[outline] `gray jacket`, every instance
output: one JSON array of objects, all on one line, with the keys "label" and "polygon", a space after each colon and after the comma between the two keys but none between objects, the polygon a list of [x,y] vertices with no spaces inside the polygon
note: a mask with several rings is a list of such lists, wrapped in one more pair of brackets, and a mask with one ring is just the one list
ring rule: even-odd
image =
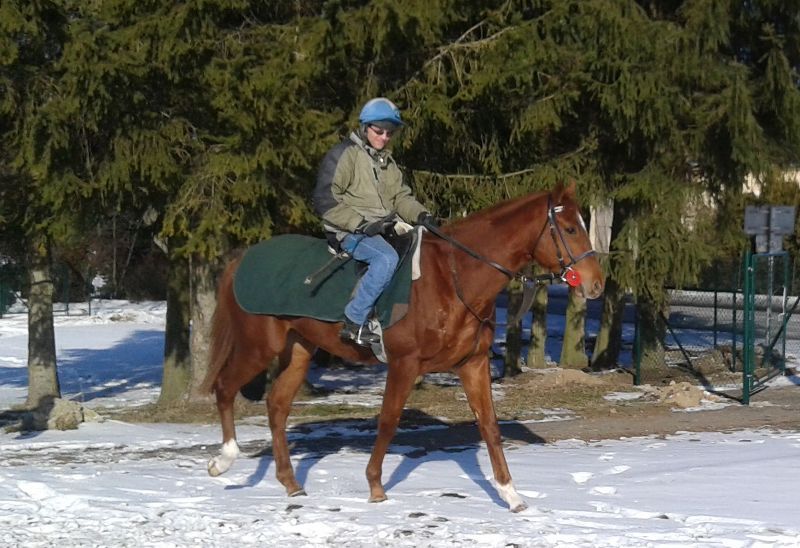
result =
[{"label": "gray jacket", "polygon": [[315,211],[322,218],[326,231],[334,233],[337,240],[341,240],[345,234],[354,232],[364,224],[384,217],[395,211],[402,220],[414,224],[420,215],[428,210],[413,197],[410,187],[403,183],[403,174],[387,150],[377,151],[368,146],[355,131],[349,138],[331,149],[324,158],[318,171],[316,185],[312,200]]}]

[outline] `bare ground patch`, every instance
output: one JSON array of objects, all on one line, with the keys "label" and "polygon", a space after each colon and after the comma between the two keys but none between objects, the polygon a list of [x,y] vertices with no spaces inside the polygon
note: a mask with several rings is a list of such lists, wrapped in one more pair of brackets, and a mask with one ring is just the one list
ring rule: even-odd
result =
[{"label": "bare ground patch", "polygon": [[[500,422],[522,423],[545,441],[567,438],[598,439],[637,435],[664,434],[680,430],[724,430],[759,427],[800,429],[800,387],[792,386],[768,389],[754,396],[749,407],[711,393],[703,387],[736,385],[742,374],[732,373],[713,356],[693,372],[680,368],[665,366],[643,370],[644,387],[635,387],[631,373],[620,371],[593,373],[570,369],[529,370],[515,377],[496,380],[492,385],[496,411]],[[411,394],[404,413],[401,426],[433,422],[454,425],[469,425],[475,420],[455,376],[435,375],[423,380]],[[360,420],[373,425],[380,411],[379,405],[352,405],[319,401],[324,392],[318,387],[307,385],[298,396],[290,416],[290,424],[319,423]],[[213,398],[202,401],[170,406],[151,405],[132,409],[99,410],[104,415],[131,422],[181,422],[216,423],[218,418]],[[248,418],[263,421],[266,413],[264,402],[253,403],[238,397],[235,408],[237,420]],[[554,415],[560,415],[558,423],[548,422]]]}]

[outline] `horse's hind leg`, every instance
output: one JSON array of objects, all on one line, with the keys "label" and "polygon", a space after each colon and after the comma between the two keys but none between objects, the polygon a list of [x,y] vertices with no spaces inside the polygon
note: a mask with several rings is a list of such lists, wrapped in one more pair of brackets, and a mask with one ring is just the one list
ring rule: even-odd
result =
[{"label": "horse's hind leg", "polygon": [[476,417],[481,435],[487,446],[499,495],[507,503],[513,512],[519,512],[528,506],[514,488],[502,447],[502,441],[491,395],[491,383],[488,358],[484,355],[474,358],[457,370],[470,406]]},{"label": "horse's hind leg", "polygon": [[239,448],[236,440],[233,407],[236,392],[223,388],[223,385],[218,381],[215,389],[218,411],[221,423],[223,435],[223,444],[220,454],[209,460],[208,465],[208,474],[214,477],[218,476],[226,472],[232,466],[239,454]]},{"label": "horse's hind leg", "polygon": [[221,372],[214,385],[218,411],[221,423],[223,444],[220,454],[208,461],[208,473],[212,476],[218,476],[229,470],[239,455],[239,449],[236,439],[233,405],[240,388],[260,372],[264,370],[271,358],[257,355],[243,355],[234,353],[229,364]]},{"label": "horse's hind leg", "polygon": [[295,335],[290,335],[287,345],[280,357],[282,371],[273,382],[267,400],[267,407],[269,422],[272,438],[272,448],[276,469],[276,476],[278,480],[285,488],[288,496],[306,495],[302,487],[297,481],[290,459],[286,428],[287,419],[294,399],[307,374],[314,349],[309,343]]}]

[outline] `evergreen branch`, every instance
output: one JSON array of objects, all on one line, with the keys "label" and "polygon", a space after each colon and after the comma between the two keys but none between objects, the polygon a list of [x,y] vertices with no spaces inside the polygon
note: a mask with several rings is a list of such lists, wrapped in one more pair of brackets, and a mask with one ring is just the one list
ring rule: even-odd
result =
[{"label": "evergreen branch", "polygon": [[[505,180],[535,172],[540,167],[530,167],[521,170],[493,175],[471,174],[454,174],[442,173],[426,170],[413,170],[414,173],[446,179],[462,179]],[[587,146],[583,144],[574,150],[562,154],[555,157],[548,163],[552,163],[567,159],[581,153]]]},{"label": "evergreen branch", "polygon": [[412,82],[419,79],[419,76],[429,67],[447,55],[453,56],[453,51],[460,49],[471,49],[478,48],[485,44],[494,41],[507,32],[518,27],[512,26],[502,28],[494,34],[473,40],[467,41],[469,37],[490,22],[490,18],[488,16],[468,29],[452,42],[448,44],[438,47],[438,53],[423,63],[421,67],[413,74],[411,75],[406,83],[398,89],[398,93]]},{"label": "evergreen branch", "polygon": [[85,169],[90,180],[94,180],[95,176],[93,166],[93,162],[92,151],[90,146],[85,123],[82,123],[80,127],[81,137],[81,143],[83,148]]},{"label": "evergreen branch", "polygon": [[495,175],[469,174],[454,174],[442,173],[425,170],[413,170],[414,173],[446,179],[484,179],[501,180],[519,176],[535,171],[538,168],[532,167],[517,171]]}]

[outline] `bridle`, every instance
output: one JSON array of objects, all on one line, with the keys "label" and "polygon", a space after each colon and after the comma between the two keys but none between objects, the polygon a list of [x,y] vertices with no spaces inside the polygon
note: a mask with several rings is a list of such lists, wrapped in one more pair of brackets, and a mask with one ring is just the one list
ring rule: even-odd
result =
[{"label": "bridle", "polygon": [[[470,256],[494,268],[509,278],[509,280],[518,279],[524,284],[532,282],[539,283],[562,281],[571,286],[576,286],[580,284],[580,276],[572,267],[585,258],[596,254],[595,250],[591,249],[577,256],[574,256],[556,219],[556,215],[565,209],[563,205],[552,205],[552,197],[548,193],[548,220],[549,230],[554,246],[560,269],[559,273],[550,273],[533,276],[527,276],[523,274],[517,274],[473,250],[444,233],[436,227],[431,225],[425,225],[426,230],[449,243],[454,247],[464,252]],[[560,240],[570,262],[565,261],[558,243]],[[535,251],[543,234],[544,229],[537,239],[531,254]]]},{"label": "bridle", "polygon": [[[561,229],[556,220],[555,215],[563,211],[564,205],[552,206],[552,197],[548,194],[548,220],[550,232],[554,245],[558,262],[561,270],[557,277],[571,286],[576,286],[580,284],[580,278],[577,272],[571,267],[585,258],[596,254],[595,249],[590,249],[575,257],[572,252]],[[570,262],[565,264],[556,236],[561,243],[569,258]],[[552,280],[555,278],[555,274],[550,274]]]}]

